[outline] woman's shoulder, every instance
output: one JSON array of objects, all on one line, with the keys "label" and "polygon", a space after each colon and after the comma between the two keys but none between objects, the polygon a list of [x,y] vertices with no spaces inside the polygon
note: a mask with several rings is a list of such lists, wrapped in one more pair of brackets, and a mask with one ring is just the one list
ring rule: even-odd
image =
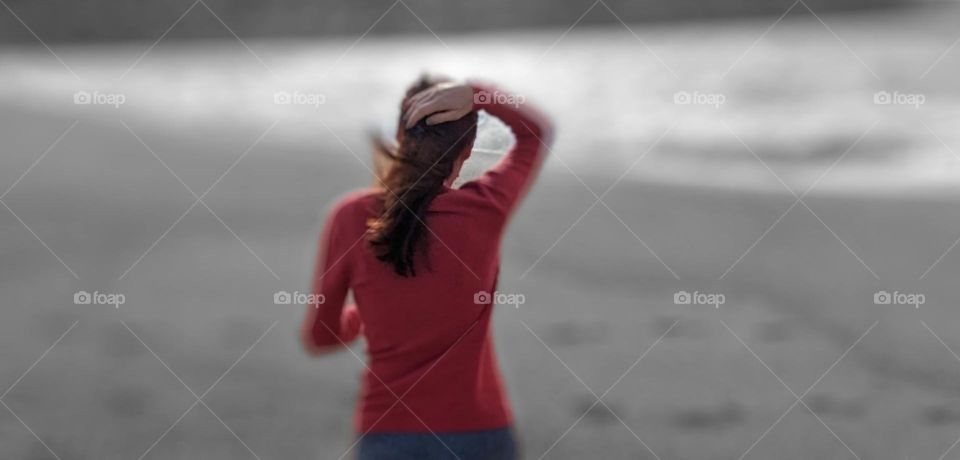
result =
[{"label": "woman's shoulder", "polygon": [[369,187],[350,191],[337,196],[333,201],[332,205],[327,213],[330,218],[337,218],[338,216],[354,214],[366,214],[374,210],[382,198],[382,191],[377,188]]},{"label": "woman's shoulder", "polygon": [[382,195],[382,189],[374,187],[367,187],[364,188],[353,190],[340,195],[336,200],[337,204],[347,206],[345,205],[364,203],[376,201],[380,199]]}]

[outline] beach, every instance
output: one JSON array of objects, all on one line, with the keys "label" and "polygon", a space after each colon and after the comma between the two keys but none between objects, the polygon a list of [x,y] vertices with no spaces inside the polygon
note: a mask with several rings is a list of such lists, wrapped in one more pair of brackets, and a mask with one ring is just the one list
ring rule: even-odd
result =
[{"label": "beach", "polygon": [[[8,411],[0,410],[0,455],[9,458],[210,458],[340,458],[353,444],[351,422],[364,345],[316,360],[301,352],[297,337],[303,306],[273,304],[276,291],[306,291],[322,214],[338,195],[370,183],[368,127],[391,117],[402,85],[431,63],[450,74],[486,76],[540,103],[557,119],[558,135],[543,175],[511,224],[503,245],[499,290],[525,296],[522,306],[500,305],[494,315],[496,346],[527,458],[952,458],[960,424],[956,384],[960,371],[956,288],[960,256],[949,250],[960,236],[955,146],[956,88],[950,83],[960,54],[918,78],[950,43],[949,8],[893,17],[830,16],[829,21],[856,57],[816,20],[790,17],[762,43],[742,54],[775,18],[737,24],[656,26],[637,31],[659,60],[625,28],[586,28],[555,42],[562,30],[503,37],[433,37],[305,42],[163,42],[137,62],[147,44],[56,48],[77,79],[41,48],[9,48],[0,52],[11,65],[0,79],[0,125],[3,131],[0,176],[2,242],[0,378]],[[881,72],[875,91],[907,87],[928,96],[923,108],[878,106],[862,87]],[[807,66],[788,57],[819,45],[834,75],[794,74]],[[724,94],[723,108],[673,103],[679,91]],[[121,107],[72,104],[76,91],[126,96]],[[76,305],[78,291],[124,294],[123,305]],[[325,96],[322,104],[275,104],[277,91]],[[924,294],[923,305],[875,302],[879,292]],[[857,47],[858,42],[913,37],[886,54]],[[745,101],[746,88],[770,85],[769,100]],[[711,82],[688,77],[705,68],[730,75]],[[722,305],[697,304],[697,294],[723,294]],[[601,59],[592,51],[599,43],[619,45]],[[789,136],[774,128],[788,122],[798,127]],[[641,62],[626,76],[617,62]],[[878,39],[876,34],[894,22],[901,27]],[[680,292],[694,295],[690,303],[676,302]],[[485,149],[505,147],[492,137]]]}]

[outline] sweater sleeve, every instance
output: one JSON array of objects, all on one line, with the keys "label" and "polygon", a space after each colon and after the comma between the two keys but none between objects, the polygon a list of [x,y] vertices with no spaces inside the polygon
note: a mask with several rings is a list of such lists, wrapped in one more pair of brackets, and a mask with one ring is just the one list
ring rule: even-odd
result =
[{"label": "sweater sleeve", "polygon": [[549,120],[520,96],[508,93],[494,87],[474,82],[474,108],[484,110],[489,114],[499,119],[509,127],[515,136],[515,144],[500,161],[478,178],[466,184],[461,188],[471,188],[487,198],[506,215],[511,214],[532,183],[538,172],[552,138],[552,126]]},{"label": "sweater sleeve", "polygon": [[301,335],[305,348],[312,354],[320,354],[350,343],[362,333],[362,321],[355,305],[343,306],[349,289],[349,269],[348,254],[353,245],[342,237],[342,222],[338,223],[339,206],[327,217],[318,246],[311,291],[311,304],[307,305],[307,312]]}]

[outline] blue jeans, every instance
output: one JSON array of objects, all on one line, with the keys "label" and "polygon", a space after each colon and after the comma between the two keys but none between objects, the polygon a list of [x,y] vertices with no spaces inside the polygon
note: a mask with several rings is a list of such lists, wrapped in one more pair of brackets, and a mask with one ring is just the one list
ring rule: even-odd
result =
[{"label": "blue jeans", "polygon": [[506,427],[497,429],[480,431],[432,434],[428,433],[369,433],[361,438],[358,451],[358,460],[457,460],[513,460],[517,457],[515,440],[512,428]]}]

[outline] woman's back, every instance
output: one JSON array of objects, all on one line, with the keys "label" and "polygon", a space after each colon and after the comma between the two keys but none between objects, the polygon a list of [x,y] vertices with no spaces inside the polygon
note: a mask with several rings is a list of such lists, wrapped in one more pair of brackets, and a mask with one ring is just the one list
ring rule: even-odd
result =
[{"label": "woman's back", "polygon": [[[544,154],[550,127],[544,118],[510,98],[508,103],[500,103],[499,90],[483,86],[440,87],[407,98],[421,101],[404,120],[402,154],[396,155],[397,165],[383,187],[355,192],[338,202],[326,220],[316,264],[313,291],[323,301],[309,309],[303,333],[307,349],[317,352],[342,346],[362,335],[366,337],[369,359],[355,421],[358,433],[463,433],[508,428],[512,421],[496,361],[489,325],[499,269],[499,245],[509,217],[533,179]],[[455,165],[442,149],[452,150],[468,132],[453,141],[449,128],[440,136],[430,125],[460,118],[463,104],[476,122],[475,110],[483,108],[509,126],[517,139],[515,145],[492,169],[456,190],[448,187],[469,151],[469,146]],[[444,108],[444,97],[453,94],[456,103]],[[344,306],[348,292],[352,292],[356,305]],[[475,126],[464,126],[461,119],[459,127],[475,134]],[[438,177],[435,168],[438,164],[447,171]]]},{"label": "woman's back", "polygon": [[[424,220],[429,221],[425,255],[417,260],[417,277],[401,277],[377,258],[369,246],[358,244],[344,253],[342,262],[350,265],[350,286],[362,321],[370,360],[365,375],[357,426],[360,431],[461,431],[497,428],[509,423],[510,415],[502,391],[490,337],[489,322],[492,309],[487,293],[495,291],[498,262],[498,246],[505,216],[477,193],[476,187],[468,185],[458,190],[447,189],[434,200]],[[335,247],[349,246],[364,234],[368,219],[376,217],[382,199],[378,190],[368,190],[350,195],[340,204],[335,226],[347,230]]]}]

